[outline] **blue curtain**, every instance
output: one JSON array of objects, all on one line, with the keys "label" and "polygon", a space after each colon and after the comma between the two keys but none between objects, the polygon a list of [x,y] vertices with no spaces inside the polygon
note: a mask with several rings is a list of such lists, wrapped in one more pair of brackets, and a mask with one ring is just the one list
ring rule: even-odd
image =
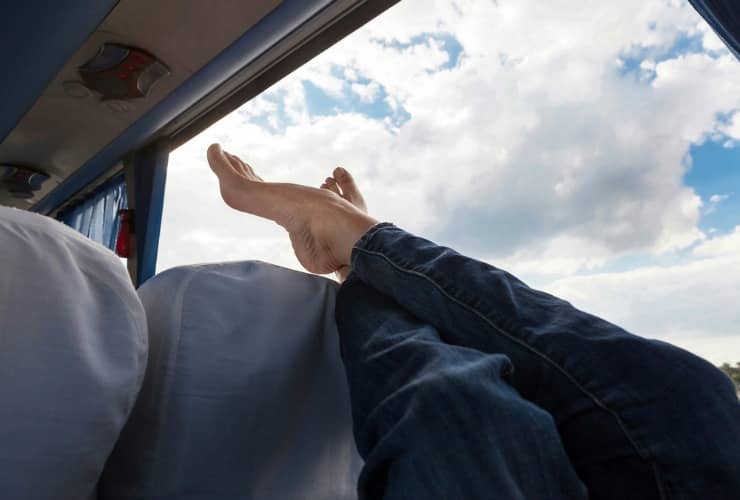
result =
[{"label": "blue curtain", "polygon": [[120,223],[118,215],[119,210],[127,207],[126,181],[122,175],[103,185],[88,198],[68,211],[62,214],[61,221],[94,241],[103,245],[114,251]]}]

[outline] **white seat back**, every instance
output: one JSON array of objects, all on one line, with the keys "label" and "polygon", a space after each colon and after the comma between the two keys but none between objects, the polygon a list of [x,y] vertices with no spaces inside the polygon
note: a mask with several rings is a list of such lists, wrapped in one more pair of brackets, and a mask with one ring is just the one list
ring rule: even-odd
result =
[{"label": "white seat back", "polygon": [[142,392],[132,416],[107,467],[101,486],[102,499],[356,499],[356,482],[362,463],[354,445],[348,389],[341,360],[334,317],[334,303],[337,285],[330,280],[258,262],[239,262],[222,264],[184,267],[169,270],[151,279],[138,291],[147,312],[150,336],[149,364]]},{"label": "white seat back", "polygon": [[50,218],[0,206],[0,498],[16,500],[86,499],[94,497],[96,485],[106,460],[132,408],[144,375],[147,341],[144,310],[121,262],[113,253]]}]

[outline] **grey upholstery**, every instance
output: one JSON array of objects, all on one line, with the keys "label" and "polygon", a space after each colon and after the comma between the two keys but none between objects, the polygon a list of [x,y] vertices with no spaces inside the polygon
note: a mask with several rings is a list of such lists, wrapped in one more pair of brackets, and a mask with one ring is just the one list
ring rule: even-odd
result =
[{"label": "grey upholstery", "polygon": [[337,287],[333,281],[255,261],[174,268],[154,277],[139,290],[148,318],[150,339],[149,362],[140,398],[105,471],[101,486],[102,500],[133,499],[335,499],[356,498],[356,481],[362,464],[354,446],[348,390],[340,356],[334,316],[334,303]]},{"label": "grey upholstery", "polygon": [[120,261],[114,254],[50,218],[0,206],[0,498],[11,500],[58,500],[94,498],[96,485],[106,460],[132,408],[144,375],[147,345],[146,322],[143,308]]}]

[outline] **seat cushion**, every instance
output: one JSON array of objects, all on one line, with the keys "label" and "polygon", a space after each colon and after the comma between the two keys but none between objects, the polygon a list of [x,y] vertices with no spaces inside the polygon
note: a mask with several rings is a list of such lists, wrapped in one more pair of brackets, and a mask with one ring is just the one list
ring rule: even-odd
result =
[{"label": "seat cushion", "polygon": [[353,441],[349,395],[340,355],[334,316],[336,282],[259,262],[237,262],[221,264],[183,267],[169,270],[151,279],[138,290],[148,316],[150,340],[149,363],[140,399],[108,464],[101,485],[102,499],[333,499],[356,498],[356,482],[362,463]]},{"label": "seat cushion", "polygon": [[134,404],[145,371],[147,340],[144,310],[124,267],[114,254],[50,218],[0,206],[0,498],[14,500],[91,499],[106,460]]}]

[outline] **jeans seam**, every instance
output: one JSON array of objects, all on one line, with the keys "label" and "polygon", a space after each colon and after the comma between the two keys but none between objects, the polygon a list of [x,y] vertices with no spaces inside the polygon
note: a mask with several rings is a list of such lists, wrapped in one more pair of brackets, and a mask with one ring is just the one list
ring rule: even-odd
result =
[{"label": "jeans seam", "polygon": [[659,469],[658,464],[653,459],[651,462],[651,466],[658,490],[659,495],[661,499],[666,499],[669,497],[666,493],[662,478]]},{"label": "jeans seam", "polygon": [[581,392],[588,397],[600,408],[608,412],[617,422],[620,428],[642,460],[649,460],[649,453],[640,446],[629,432],[621,418],[617,413],[584,387],[566,370],[544,353],[498,326],[478,310],[448,293],[444,287],[422,272],[404,268],[398,265],[383,253],[360,248],[355,245],[354,249],[362,253],[373,256],[380,257],[390,264],[393,268],[401,272],[423,278],[428,281],[447,298],[475,315],[495,331],[534,353],[561,373]]}]

